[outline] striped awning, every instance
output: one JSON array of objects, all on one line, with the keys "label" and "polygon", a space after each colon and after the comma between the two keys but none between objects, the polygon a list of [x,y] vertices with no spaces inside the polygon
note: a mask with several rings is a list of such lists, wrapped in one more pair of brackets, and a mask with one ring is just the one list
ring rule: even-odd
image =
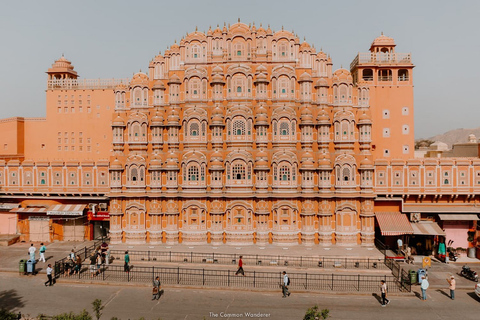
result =
[{"label": "striped awning", "polygon": [[411,224],[408,219],[406,215],[405,215],[400,212],[375,212],[375,215],[382,234],[384,236],[393,236],[407,234],[412,234],[413,230]]},{"label": "striped awning", "polygon": [[10,212],[15,213],[45,213],[47,212],[47,208],[43,207],[28,207],[24,208],[15,208],[11,210],[10,211]]},{"label": "striped awning", "polygon": [[445,232],[440,228],[436,222],[430,221],[420,221],[415,223],[411,223],[411,225],[413,229],[413,234],[418,235],[441,235],[445,236]]},{"label": "striped awning", "polygon": [[47,215],[66,215],[68,216],[83,215],[83,212],[86,206],[85,204],[78,204],[62,205],[58,204],[60,205],[53,205],[49,207],[47,211]]},{"label": "striped awning", "polygon": [[440,219],[440,220],[461,221],[473,221],[480,220],[478,215],[474,214],[440,214],[438,215]]}]

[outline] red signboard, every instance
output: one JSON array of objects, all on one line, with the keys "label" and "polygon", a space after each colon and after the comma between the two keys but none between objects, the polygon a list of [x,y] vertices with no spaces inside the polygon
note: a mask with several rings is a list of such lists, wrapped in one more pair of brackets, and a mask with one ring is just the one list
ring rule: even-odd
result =
[{"label": "red signboard", "polygon": [[100,221],[109,220],[109,212],[97,211],[94,213],[90,211],[87,213],[88,220]]}]

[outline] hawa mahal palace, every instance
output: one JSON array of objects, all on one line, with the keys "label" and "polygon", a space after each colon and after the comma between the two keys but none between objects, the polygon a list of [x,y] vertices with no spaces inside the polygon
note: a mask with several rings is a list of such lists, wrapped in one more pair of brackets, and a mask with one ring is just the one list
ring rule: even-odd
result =
[{"label": "hawa mahal palace", "polygon": [[147,72],[138,72],[128,79],[80,79],[71,62],[62,56],[47,70],[46,118],[10,118],[0,120],[0,233],[15,233],[27,241],[77,240],[108,233],[112,243],[259,244],[352,245],[373,246],[375,238],[411,234],[443,235],[458,231],[437,225],[453,219],[441,219],[441,215],[470,216],[479,212],[480,176],[480,158],[414,158],[413,64],[410,53],[398,53],[393,39],[382,35],[373,40],[368,51],[356,54],[349,69],[332,70],[332,57],[285,30],[276,31],[239,22],[227,27],[192,32],[150,61]]}]

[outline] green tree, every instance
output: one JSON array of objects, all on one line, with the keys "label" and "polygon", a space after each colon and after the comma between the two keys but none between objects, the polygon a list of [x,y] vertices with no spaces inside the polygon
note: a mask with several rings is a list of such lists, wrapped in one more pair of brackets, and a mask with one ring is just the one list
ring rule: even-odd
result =
[{"label": "green tree", "polygon": [[0,319],[5,320],[17,320],[17,314],[15,314],[3,308],[0,311]]},{"label": "green tree", "polygon": [[[68,313],[64,313],[56,316],[54,316],[50,319],[56,320],[93,320],[92,318],[86,310],[84,309],[81,313],[77,315],[72,312]],[[43,318],[45,319],[49,319],[50,318]]]},{"label": "green tree", "polygon": [[310,320],[323,319],[327,319],[329,316],[329,309],[324,309],[319,312],[318,309],[318,305],[315,305],[315,306],[308,309],[307,310],[303,319],[304,320]]},{"label": "green tree", "polygon": [[102,314],[101,312],[104,308],[106,306],[102,306],[102,300],[98,299],[95,299],[92,303],[93,309],[97,320],[99,320]]}]

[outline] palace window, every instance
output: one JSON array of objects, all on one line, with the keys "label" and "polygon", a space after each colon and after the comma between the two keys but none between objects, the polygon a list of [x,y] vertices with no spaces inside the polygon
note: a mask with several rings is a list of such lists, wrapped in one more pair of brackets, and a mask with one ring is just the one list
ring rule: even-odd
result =
[{"label": "palace window", "polygon": [[245,178],[245,167],[241,164],[234,164],[232,168],[232,172],[233,180],[244,180]]},{"label": "palace window", "polygon": [[236,135],[245,135],[245,122],[242,120],[235,120],[233,123],[233,134]]},{"label": "palace window", "polygon": [[191,181],[198,181],[199,179],[199,171],[197,166],[195,165],[191,165],[188,169],[188,180]]}]

